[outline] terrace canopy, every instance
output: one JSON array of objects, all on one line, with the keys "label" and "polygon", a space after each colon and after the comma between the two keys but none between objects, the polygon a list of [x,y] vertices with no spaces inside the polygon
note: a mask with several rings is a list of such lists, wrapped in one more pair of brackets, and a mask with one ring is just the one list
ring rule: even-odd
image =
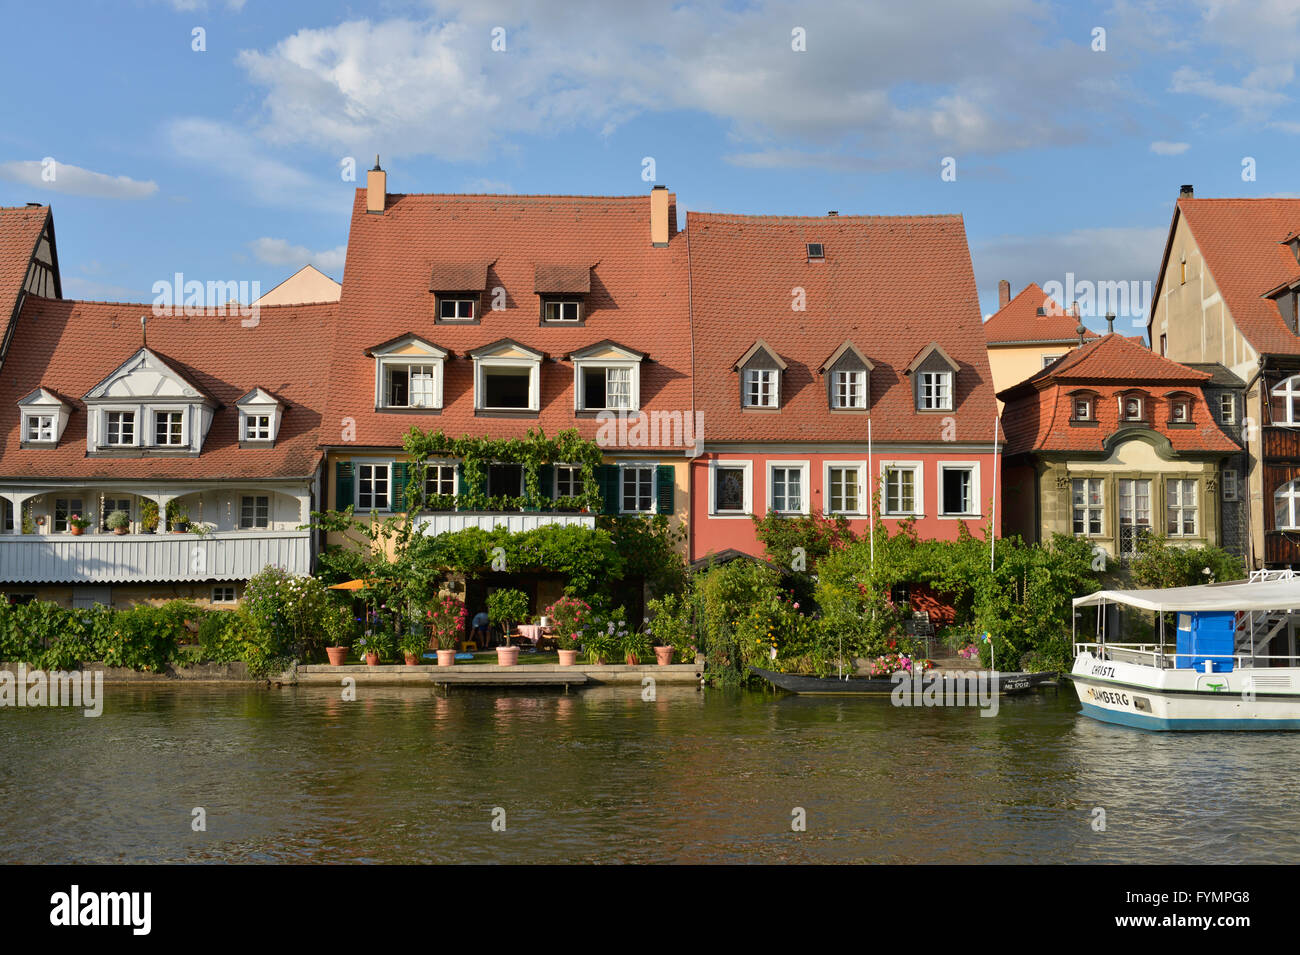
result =
[{"label": "terrace canopy", "polygon": [[1239,581],[1161,589],[1137,590],[1102,590],[1073,600],[1073,607],[1098,606],[1115,603],[1158,612],[1197,611],[1252,611],[1300,609],[1300,577],[1289,579],[1254,582]]}]

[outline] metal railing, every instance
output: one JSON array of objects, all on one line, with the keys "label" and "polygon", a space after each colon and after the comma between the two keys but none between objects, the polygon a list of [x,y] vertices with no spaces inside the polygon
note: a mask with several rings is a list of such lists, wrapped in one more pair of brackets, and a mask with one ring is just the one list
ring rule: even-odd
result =
[{"label": "metal railing", "polygon": [[[1170,651],[1168,647],[1150,643],[1132,644],[1085,642],[1076,642],[1074,646],[1075,656],[1086,650],[1093,653],[1096,659],[1114,662],[1131,663],[1165,669],[1195,669],[1189,666],[1179,667],[1177,663],[1178,658],[1208,660],[1219,660],[1232,661],[1235,668],[1243,668],[1252,663],[1276,660],[1292,661],[1287,665],[1300,667],[1300,656],[1293,655],[1243,654],[1217,654]],[[1127,657],[1150,658],[1151,664],[1132,659],[1124,659]]]}]

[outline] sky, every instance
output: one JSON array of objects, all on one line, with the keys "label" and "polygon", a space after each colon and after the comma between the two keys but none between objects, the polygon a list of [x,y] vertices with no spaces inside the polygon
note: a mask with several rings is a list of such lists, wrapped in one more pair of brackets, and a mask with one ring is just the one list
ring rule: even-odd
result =
[{"label": "sky", "polygon": [[[667,184],[684,210],[809,215],[961,213],[965,220],[983,314],[996,310],[998,280],[1012,283],[1154,282],[1179,186],[1193,183],[1197,196],[1300,196],[1300,90],[1294,67],[1300,45],[1300,0],[1125,0],[1108,4],[984,0],[824,0],[808,2],[470,2],[299,3],[264,0],[122,0],[9,5],[6,54],[0,61],[0,205],[52,204],[66,298],[150,302],[158,280],[257,281],[264,292],[308,262],[341,280],[353,192],[379,153],[392,192],[480,192],[629,195]],[[1140,324],[1147,291],[1117,325]]]}]

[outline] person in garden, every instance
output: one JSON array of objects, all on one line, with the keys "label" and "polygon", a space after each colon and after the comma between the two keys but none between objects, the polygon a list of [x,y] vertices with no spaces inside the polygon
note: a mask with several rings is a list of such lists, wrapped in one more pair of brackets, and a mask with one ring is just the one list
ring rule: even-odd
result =
[{"label": "person in garden", "polygon": [[472,618],[472,628],[471,639],[481,648],[486,648],[488,644],[489,632],[489,617],[486,609],[482,609]]}]

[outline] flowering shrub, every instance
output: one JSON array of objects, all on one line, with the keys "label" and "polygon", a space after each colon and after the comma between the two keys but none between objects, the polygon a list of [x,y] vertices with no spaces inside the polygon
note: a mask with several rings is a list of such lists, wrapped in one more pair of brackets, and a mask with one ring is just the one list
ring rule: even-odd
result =
[{"label": "flowering shrub", "polygon": [[328,598],[324,584],[315,578],[295,576],[283,568],[268,565],[250,579],[245,589],[245,609],[259,632],[257,642],[260,648],[258,665],[273,666],[287,664],[291,658],[308,659],[323,656],[322,633]]},{"label": "flowering shrub", "polygon": [[561,649],[570,650],[578,650],[584,628],[592,622],[592,608],[584,601],[575,597],[561,597],[543,611],[543,615],[552,618],[552,635]]},{"label": "flowering shrub", "polygon": [[888,677],[901,670],[910,673],[918,670],[922,672],[933,668],[933,662],[927,659],[914,659],[906,654],[888,653],[878,657],[869,664],[868,668],[870,677]]},{"label": "flowering shrub", "polygon": [[592,614],[590,626],[581,630],[581,642],[587,653],[588,661],[593,664],[610,661],[616,653],[621,652],[629,636],[629,630],[624,606],[619,607],[604,614]]},{"label": "flowering shrub", "polygon": [[432,637],[436,642],[438,648],[444,650],[454,650],[464,632],[467,614],[464,604],[456,598],[447,594],[442,594],[432,600],[425,610],[425,622]]},{"label": "flowering shrub", "polygon": [[958,655],[964,659],[971,660],[979,660],[979,652],[978,647],[974,644],[970,644],[958,650]]}]

